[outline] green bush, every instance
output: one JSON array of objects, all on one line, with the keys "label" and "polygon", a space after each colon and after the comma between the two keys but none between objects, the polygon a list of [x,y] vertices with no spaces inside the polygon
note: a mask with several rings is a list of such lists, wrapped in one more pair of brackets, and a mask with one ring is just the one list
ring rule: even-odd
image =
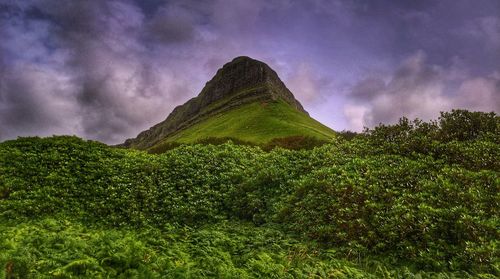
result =
[{"label": "green bush", "polygon": [[0,216],[12,218],[21,217],[40,217],[60,214],[117,225],[126,223],[131,224],[193,223],[210,221],[222,218],[227,215],[225,207],[234,176],[245,166],[261,153],[259,149],[247,147],[239,147],[229,144],[218,147],[197,145],[180,147],[158,156],[150,155],[146,153],[111,148],[92,142],[85,142],[76,138],[57,137],[44,139],[23,139],[18,142],[8,142],[2,146],[1,166],[5,170],[0,183],[10,194],[0,206]]},{"label": "green bush", "polygon": [[291,137],[275,138],[266,144],[262,145],[262,149],[268,151],[273,149],[279,147],[292,150],[311,149],[321,146],[328,143],[328,141],[309,136],[289,136]]},{"label": "green bush", "polygon": [[[495,249],[500,236],[497,229],[499,223],[498,214],[499,189],[500,181],[497,173],[492,171],[472,172],[454,167],[444,167],[428,157],[417,161],[395,156],[379,156],[365,159],[357,159],[344,165],[325,168],[317,171],[297,182],[296,189],[281,211],[282,221],[288,228],[333,247],[340,247],[348,257],[370,254],[385,254],[400,260],[407,260],[424,269],[438,269],[471,268],[481,266],[492,268],[498,253]],[[470,247],[473,242],[474,248]]]},{"label": "green bush", "polygon": [[[275,146],[267,152],[258,147],[208,140],[205,144],[183,145],[158,154],[109,147],[103,144],[74,137],[24,138],[0,143],[0,271],[0,277],[24,278],[42,274],[46,277],[98,277],[105,273],[109,277],[201,277],[205,276],[237,278],[270,277],[405,277],[407,271],[414,276],[415,269],[453,272],[451,276],[467,277],[482,272],[498,275],[500,179],[498,117],[493,114],[453,111],[432,122],[402,119],[399,124],[378,127],[351,138],[339,138],[330,143],[299,150],[290,150]],[[183,230],[187,230],[192,246],[166,251],[166,246],[184,245]],[[49,219],[67,220],[70,231],[66,231]],[[83,248],[81,237],[95,240],[92,245],[102,248]],[[171,228],[176,228],[175,240],[165,243]],[[251,221],[241,229],[230,233],[232,225],[240,227],[242,222]],[[86,227],[97,233],[95,237],[86,235]],[[364,267],[373,259],[384,262]],[[214,229],[224,223],[224,233]],[[464,128],[456,125],[461,121],[468,121]],[[261,244],[256,248],[250,244],[256,241]],[[62,253],[60,259],[50,253]],[[283,235],[284,230],[296,236]]]}]

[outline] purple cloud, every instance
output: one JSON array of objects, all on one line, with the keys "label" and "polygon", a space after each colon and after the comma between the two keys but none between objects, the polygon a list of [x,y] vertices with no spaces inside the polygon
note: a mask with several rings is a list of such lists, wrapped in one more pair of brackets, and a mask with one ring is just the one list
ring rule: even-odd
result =
[{"label": "purple cloud", "polygon": [[87,1],[20,1],[0,0],[0,140],[30,135],[73,134],[110,143],[118,143],[163,120],[174,107],[197,95],[219,67],[236,56],[245,55],[264,61],[274,68],[312,116],[337,130],[348,129],[356,130],[382,122],[395,122],[400,116],[436,118],[439,111],[457,107],[498,112],[500,59],[498,1],[420,1],[416,2],[376,1],[219,1],[141,1],[137,0]]},{"label": "purple cloud", "polygon": [[455,108],[461,108],[484,111],[498,111],[500,107],[500,77],[496,71],[487,77],[473,77],[457,73],[461,69],[456,69],[457,63],[448,68],[432,64],[427,58],[423,51],[419,51],[405,60],[401,64],[389,78],[387,82],[382,78],[371,77],[360,81],[352,87],[350,94],[350,102],[346,105],[344,113],[354,130],[360,130],[364,127],[372,127],[380,123],[396,123],[400,117],[417,118],[428,120],[438,117],[440,111],[446,111]]}]

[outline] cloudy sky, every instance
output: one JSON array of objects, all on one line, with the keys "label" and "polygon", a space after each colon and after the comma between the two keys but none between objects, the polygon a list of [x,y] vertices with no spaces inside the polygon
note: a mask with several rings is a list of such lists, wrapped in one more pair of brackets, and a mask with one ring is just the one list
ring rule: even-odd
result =
[{"label": "cloudy sky", "polygon": [[357,131],[381,123],[395,123],[402,115],[410,118],[435,119],[443,111],[455,108],[500,112],[500,0],[429,0],[411,1],[367,0],[296,0],[246,0],[180,1],[102,0],[0,0],[0,140],[32,135],[72,134],[109,143],[118,143],[165,119],[174,107],[197,95],[220,66],[237,56],[244,55],[264,61],[274,69],[312,116],[336,130],[348,129]]}]

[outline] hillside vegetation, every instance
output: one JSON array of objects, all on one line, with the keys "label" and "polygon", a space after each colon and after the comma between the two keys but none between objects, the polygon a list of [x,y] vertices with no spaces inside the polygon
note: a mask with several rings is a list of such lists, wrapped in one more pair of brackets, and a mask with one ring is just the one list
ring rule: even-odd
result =
[{"label": "hillside vegetation", "polygon": [[[218,70],[211,80],[207,82],[199,94],[173,110],[165,120],[142,132],[137,137],[126,140],[121,146],[143,150],[148,149],[163,141],[168,141],[173,136],[181,142],[192,142],[198,139],[197,132],[202,132],[204,137],[231,137],[259,143],[269,140],[275,133],[279,137],[287,136],[291,134],[305,136],[318,134],[322,137],[331,135],[333,131],[310,118],[300,103],[280,79],[275,71],[263,62],[244,56],[240,56],[225,64]],[[298,120],[298,127],[294,127],[293,122],[282,121],[288,116],[290,121]],[[272,115],[271,112],[282,113],[282,115]],[[270,104],[267,112],[263,106]],[[249,128],[257,129],[252,132]],[[223,131],[219,126],[223,124]],[[309,132],[308,127],[314,129]],[[199,124],[196,128],[191,126]],[[270,131],[277,128],[276,132]]]},{"label": "hillside vegetation", "polygon": [[257,144],[267,143],[273,139],[294,136],[307,136],[327,141],[332,140],[335,136],[335,132],[302,112],[292,107],[283,101],[271,101],[269,102],[255,102],[238,107],[222,114],[216,115],[181,131],[167,138],[150,149],[157,149],[166,144],[174,142],[181,143],[193,143],[204,139],[208,137],[217,138],[223,138],[230,137],[239,140]]},{"label": "hillside vegetation", "polygon": [[358,278],[497,278],[500,274],[499,251],[500,203],[500,117],[494,114],[457,110],[442,114],[437,122],[402,119],[395,125],[382,125],[347,140],[338,137],[330,143],[313,149],[296,151],[279,148],[267,152],[258,147],[231,144],[211,145],[183,145],[158,155],[133,150],[113,148],[97,142],[85,141],[75,137],[25,138],[0,143],[0,278]]}]

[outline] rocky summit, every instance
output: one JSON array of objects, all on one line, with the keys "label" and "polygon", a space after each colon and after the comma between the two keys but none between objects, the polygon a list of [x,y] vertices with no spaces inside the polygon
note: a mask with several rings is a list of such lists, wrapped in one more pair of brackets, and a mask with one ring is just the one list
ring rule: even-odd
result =
[{"label": "rocky summit", "polygon": [[234,59],[219,69],[215,75],[204,87],[198,96],[175,108],[169,116],[163,121],[147,130],[142,132],[135,138],[126,140],[123,146],[141,149],[146,149],[152,146],[158,142],[182,130],[194,125],[211,117],[252,102],[268,102],[282,100],[297,110],[307,115],[307,113],[299,102],[280,79],[275,71],[266,64],[260,61],[245,56],[241,56]]}]

